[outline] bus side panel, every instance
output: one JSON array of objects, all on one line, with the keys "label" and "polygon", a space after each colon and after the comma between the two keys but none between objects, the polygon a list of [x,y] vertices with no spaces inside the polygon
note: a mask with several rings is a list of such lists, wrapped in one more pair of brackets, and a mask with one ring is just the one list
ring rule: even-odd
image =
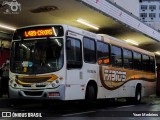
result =
[{"label": "bus side panel", "polygon": [[82,69],[78,70],[75,69],[71,70],[67,70],[67,74],[66,89],[66,100],[78,100],[85,99],[85,96],[87,84],[90,80],[94,80],[94,82],[97,78],[97,70],[96,70],[98,66],[94,64],[91,64],[83,63],[83,65]]},{"label": "bus side panel", "polygon": [[78,70],[74,69],[72,70],[67,70],[67,74],[66,85],[66,93],[65,91],[66,95],[66,100],[70,100],[83,99],[84,97],[85,92],[84,89],[84,80],[82,79],[84,72],[81,71],[83,70]]},{"label": "bus side panel", "polygon": [[[141,71],[118,68],[110,66],[100,66],[99,70],[100,72],[100,80],[104,88],[104,92],[101,97],[99,94],[99,97],[109,98],[126,97],[134,97],[135,95],[136,88],[139,83],[141,86],[142,97],[143,96],[147,96],[153,94],[155,90],[155,82],[156,77],[154,73]],[[101,91],[103,91],[102,89]],[[104,97],[103,95],[104,93]]]},{"label": "bus side panel", "polygon": [[99,69],[100,69],[98,65],[97,70],[97,82],[98,88],[97,95],[97,99],[107,98],[105,96],[105,94],[107,91],[106,92],[101,82],[100,78]]}]

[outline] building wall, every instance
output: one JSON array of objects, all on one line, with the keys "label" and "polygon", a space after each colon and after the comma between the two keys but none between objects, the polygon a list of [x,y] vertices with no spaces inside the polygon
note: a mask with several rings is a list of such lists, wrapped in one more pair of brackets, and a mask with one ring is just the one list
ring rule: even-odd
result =
[{"label": "building wall", "polygon": [[134,15],[138,17],[139,17],[139,0],[109,0],[115,3],[125,9],[130,12]]},{"label": "building wall", "polygon": [[155,22],[153,21],[150,22],[146,21],[145,23],[154,28],[160,32],[160,21]]},{"label": "building wall", "polygon": [[[147,22],[145,21],[149,22],[156,21],[154,22],[160,21],[160,1],[151,1],[153,2],[143,1],[145,2],[141,2],[140,5],[140,16],[142,21]],[[143,14],[146,14],[144,17]]]},{"label": "building wall", "polygon": [[158,29],[159,31],[160,27],[160,0],[142,0],[142,2],[140,2],[140,8],[139,6],[140,10],[139,9],[140,13],[140,19],[144,22],[148,24],[156,29]]}]

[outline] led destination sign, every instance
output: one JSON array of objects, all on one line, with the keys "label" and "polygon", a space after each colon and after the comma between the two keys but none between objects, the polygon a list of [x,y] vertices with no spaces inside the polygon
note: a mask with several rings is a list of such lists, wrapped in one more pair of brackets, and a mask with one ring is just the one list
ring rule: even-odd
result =
[{"label": "led destination sign", "polygon": [[20,40],[33,38],[48,37],[60,37],[64,36],[64,31],[63,26],[55,25],[57,26],[51,25],[53,26],[49,26],[45,25],[47,26],[43,25],[45,26],[35,26],[21,28],[16,30],[13,36],[13,40]]},{"label": "led destination sign", "polygon": [[28,30],[24,31],[24,37],[26,38],[30,38],[33,37],[31,38],[35,37],[39,37],[52,36],[54,35],[54,33],[52,29],[53,28],[50,28],[46,29],[36,29]]}]

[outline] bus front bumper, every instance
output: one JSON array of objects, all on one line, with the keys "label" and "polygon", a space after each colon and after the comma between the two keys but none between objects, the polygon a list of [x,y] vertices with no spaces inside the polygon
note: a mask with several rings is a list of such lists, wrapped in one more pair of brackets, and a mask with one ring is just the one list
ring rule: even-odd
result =
[{"label": "bus front bumper", "polygon": [[10,86],[9,87],[9,98],[14,99],[24,98],[24,99],[28,98],[29,99],[50,99],[61,100],[65,100],[65,87],[64,85],[60,85],[59,87],[52,89],[36,89],[32,90],[34,89],[28,89],[26,88],[24,89],[25,88],[21,89],[14,88]]}]

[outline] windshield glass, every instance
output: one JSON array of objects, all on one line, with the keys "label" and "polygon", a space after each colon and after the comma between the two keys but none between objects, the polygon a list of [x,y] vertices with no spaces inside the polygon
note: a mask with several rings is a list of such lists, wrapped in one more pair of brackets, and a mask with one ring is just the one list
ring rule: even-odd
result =
[{"label": "windshield glass", "polygon": [[57,71],[61,69],[63,65],[63,39],[59,38],[56,38],[52,39],[46,39],[42,40],[42,39],[22,41],[16,41],[12,43],[11,62],[11,71],[16,73],[31,74],[35,74],[48,73]]}]

